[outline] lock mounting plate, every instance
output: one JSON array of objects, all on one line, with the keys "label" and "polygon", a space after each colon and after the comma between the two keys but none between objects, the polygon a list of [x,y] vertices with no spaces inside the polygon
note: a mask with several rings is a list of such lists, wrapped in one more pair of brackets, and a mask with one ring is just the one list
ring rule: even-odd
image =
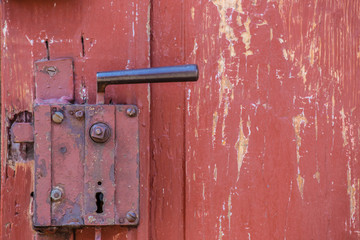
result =
[{"label": "lock mounting plate", "polygon": [[[59,227],[63,226],[78,227],[96,225],[137,225],[139,221],[139,143],[138,114],[127,114],[131,112],[138,111],[135,105],[82,105],[60,104],[44,104],[34,106],[34,136],[35,170],[34,211],[33,223],[35,227]],[[95,142],[92,137],[101,139],[104,135],[101,128],[93,130],[93,126],[100,123],[107,128],[107,137],[106,141]]]}]

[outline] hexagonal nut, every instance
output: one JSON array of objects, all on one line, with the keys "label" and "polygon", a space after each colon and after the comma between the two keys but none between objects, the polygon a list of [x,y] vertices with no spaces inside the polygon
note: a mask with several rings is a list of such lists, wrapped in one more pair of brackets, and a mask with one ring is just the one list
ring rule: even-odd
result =
[{"label": "hexagonal nut", "polygon": [[51,193],[51,197],[52,201],[59,201],[63,196],[63,190],[61,188],[57,187],[56,187],[52,189]]},{"label": "hexagonal nut", "polygon": [[110,128],[107,124],[103,123],[94,123],[90,129],[90,136],[93,141],[99,143],[104,143],[110,138],[111,132]]}]

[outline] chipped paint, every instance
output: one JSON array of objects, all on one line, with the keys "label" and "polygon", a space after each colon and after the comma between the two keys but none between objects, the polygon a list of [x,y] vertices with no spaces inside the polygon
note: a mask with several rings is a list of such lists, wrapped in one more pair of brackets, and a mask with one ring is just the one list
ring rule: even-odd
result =
[{"label": "chipped paint", "polygon": [[195,8],[193,7],[191,7],[191,17],[193,21],[195,18]]},{"label": "chipped paint", "polygon": [[306,125],[308,121],[307,120],[304,114],[305,113],[302,113],[293,118],[293,126],[295,131],[296,149],[297,162],[299,165],[300,159],[300,151],[301,143],[302,139],[300,135],[301,129],[301,125]]},{"label": "chipped paint", "polygon": [[300,154],[300,150],[302,139],[300,135],[301,131],[301,125],[306,125],[308,122],[303,112],[295,117],[293,117],[293,125],[295,133],[296,147],[296,153],[298,169],[297,177],[297,181],[299,192],[300,190],[301,197],[303,200],[303,192],[305,180],[301,175],[300,166],[300,158],[301,158]]},{"label": "chipped paint", "polygon": [[212,0],[212,2],[217,8],[218,12],[220,16],[219,31],[219,36],[225,35],[226,38],[229,42],[229,50],[233,58],[236,54],[234,47],[234,42],[238,42],[238,37],[235,36],[234,30],[228,23],[228,19],[231,23],[231,17],[227,17],[227,11],[230,10],[240,13],[243,13],[242,5],[242,1],[240,0]]},{"label": "chipped paint", "polygon": [[231,228],[230,229],[231,225],[232,207],[232,197],[230,192],[228,199],[228,211],[227,216],[229,223],[229,231]]},{"label": "chipped paint", "polygon": [[245,50],[246,50],[244,53],[245,56],[253,55],[253,53],[250,49],[251,38],[250,27],[251,20],[249,16],[248,15],[247,19],[244,24],[245,30],[246,31],[241,33],[242,38],[242,42],[243,42],[245,46]]},{"label": "chipped paint", "polygon": [[212,132],[212,141],[213,145],[214,145],[216,138],[216,132],[218,120],[219,117],[217,112],[214,112],[213,117]]},{"label": "chipped paint", "polygon": [[356,191],[356,187],[355,184],[352,184],[351,169],[350,165],[348,162],[347,179],[347,193],[349,197],[349,199],[350,205],[349,203],[350,209],[350,220],[351,224],[354,224],[355,219],[355,215],[357,207]]},{"label": "chipped paint", "polygon": [[297,182],[299,191],[300,191],[301,197],[303,200],[304,196],[303,193],[305,180],[300,174],[300,172],[297,177]]},{"label": "chipped paint", "polygon": [[[251,124],[250,117],[248,118],[247,125],[248,130],[248,134],[246,137],[243,128],[243,120],[241,115],[240,117],[239,132],[237,141],[234,147],[236,147],[235,148],[237,152],[237,169],[238,173],[237,177],[237,181],[239,180],[241,168],[242,167],[244,158],[248,150],[248,148],[249,138],[251,133],[250,128]],[[241,108],[242,110],[242,105]]]},{"label": "chipped paint", "polygon": [[344,108],[342,108],[340,112],[340,116],[342,123],[342,130],[343,146],[344,148],[347,144],[348,146],[348,141],[347,137],[348,133],[348,126],[346,124],[346,116],[344,112]]},{"label": "chipped paint", "polygon": [[213,174],[213,178],[216,183],[217,180],[217,167],[215,163]]}]

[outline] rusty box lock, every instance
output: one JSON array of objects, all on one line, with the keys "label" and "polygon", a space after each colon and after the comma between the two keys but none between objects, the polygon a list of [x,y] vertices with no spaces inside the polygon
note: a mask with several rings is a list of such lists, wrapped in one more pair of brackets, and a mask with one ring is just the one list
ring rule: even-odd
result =
[{"label": "rusty box lock", "polygon": [[35,62],[36,102],[34,109],[34,124],[25,123],[13,124],[12,129],[14,142],[34,142],[35,167],[34,206],[33,224],[35,228],[58,227],[72,227],[114,225],[131,225],[135,226],[140,222],[139,207],[139,109],[133,105],[104,105],[104,98],[105,86],[112,84],[119,84],[184,81],[196,81],[198,77],[198,70],[196,65],[189,65],[170,67],[130,70],[97,73],[97,104],[92,105],[84,104],[71,104],[74,98],[73,65],[71,58],[58,60]]}]

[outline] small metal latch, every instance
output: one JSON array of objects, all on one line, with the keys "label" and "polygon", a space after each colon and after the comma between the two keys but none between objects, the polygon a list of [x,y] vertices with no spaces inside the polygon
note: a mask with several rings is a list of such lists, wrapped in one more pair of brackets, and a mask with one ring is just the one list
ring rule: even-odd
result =
[{"label": "small metal latch", "polygon": [[[58,60],[35,62],[36,102],[34,109],[34,123],[18,123],[12,126],[13,139],[17,142],[34,142],[35,164],[34,212],[33,223],[36,228],[57,227],[66,226],[70,227],[116,225],[131,225],[136,226],[139,222],[139,136],[139,109],[133,105],[104,105],[104,93],[107,85],[120,84],[186,81],[196,81],[198,77],[198,69],[196,65],[189,65],[97,73],[97,104],[93,105],[68,104],[74,99],[73,64],[71,59],[61,59]],[[21,132],[27,133],[21,137]]]}]

